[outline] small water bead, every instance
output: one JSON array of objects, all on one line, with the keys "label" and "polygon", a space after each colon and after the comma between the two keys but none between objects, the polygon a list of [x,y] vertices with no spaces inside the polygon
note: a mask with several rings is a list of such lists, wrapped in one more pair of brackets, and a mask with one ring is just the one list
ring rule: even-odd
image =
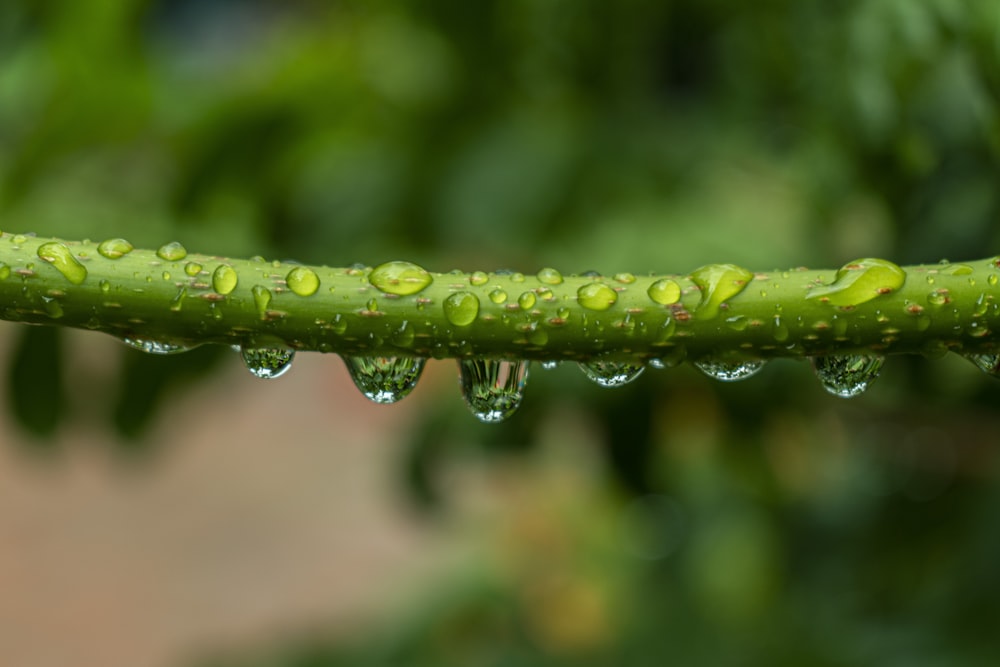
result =
[{"label": "small water bead", "polygon": [[636,280],[635,276],[631,273],[627,272],[616,273],[612,278],[616,281],[625,284],[633,284]]},{"label": "small water bead", "polygon": [[286,373],[291,367],[296,351],[284,348],[266,347],[253,347],[243,346],[240,350],[241,357],[246,367],[255,377],[263,379],[274,379]]},{"label": "small water bead", "polygon": [[722,303],[742,292],[753,278],[753,274],[744,268],[731,264],[714,264],[700,267],[690,274],[690,279],[701,289],[701,300],[694,312],[695,317],[701,319],[709,319],[717,315]]},{"label": "small water bead", "polygon": [[528,376],[528,361],[517,361],[477,359],[470,360],[464,359],[459,361],[460,376],[459,380],[463,398],[476,418],[485,423],[497,423],[510,417],[518,408],[523,398],[523,392]]},{"label": "small water bead", "polygon": [[412,346],[414,342],[416,333],[414,327],[409,325],[408,321],[404,320],[396,331],[392,335],[391,340],[393,344],[402,347],[408,348]]},{"label": "small water bead", "polygon": [[212,283],[214,291],[222,295],[227,295],[233,292],[238,284],[238,275],[234,268],[227,264],[220,264],[213,273],[212,279]]},{"label": "small water bead", "polygon": [[131,347],[149,354],[160,355],[168,355],[177,354],[189,351],[195,347],[167,341],[131,336],[121,338],[122,342]]},{"label": "small water bead", "polygon": [[563,281],[563,277],[559,271],[553,268],[546,267],[539,270],[535,277],[542,283],[550,285],[560,285]]},{"label": "small water bead", "polygon": [[114,238],[103,241],[99,244],[97,249],[99,254],[108,259],[117,259],[129,253],[133,250],[132,244],[124,239],[118,238]]},{"label": "small water bead", "polygon": [[368,277],[370,284],[383,292],[401,296],[406,296],[418,293],[432,283],[433,278],[425,269],[413,263],[402,261],[391,261],[380,265],[372,270]]},{"label": "small water bead", "polygon": [[417,384],[426,362],[425,358],[409,357],[376,357],[344,356],[343,358],[353,382],[368,399],[381,404],[394,403],[406,397]]},{"label": "small water bead", "polygon": [[631,382],[641,375],[645,369],[645,365],[638,363],[603,360],[594,360],[586,362],[578,362],[579,366],[587,378],[603,387],[610,388],[622,386]]},{"label": "small water bead", "polygon": [[197,276],[202,270],[202,265],[198,263],[194,262],[187,262],[184,268],[185,274],[191,277]]},{"label": "small water bead", "polygon": [[527,291],[521,294],[518,298],[518,304],[522,310],[528,310],[535,306],[536,300],[536,296],[533,292]]},{"label": "small water bead", "polygon": [[669,279],[661,279],[651,284],[647,291],[647,295],[655,302],[662,305],[672,305],[679,301],[681,294],[681,289],[676,281]]},{"label": "small water bead", "polygon": [[111,286],[110,282],[106,279],[102,279],[99,283],[99,287],[102,293],[107,294],[110,292]]},{"label": "small water bead", "polygon": [[187,289],[182,287],[171,301],[170,308],[171,312],[179,312],[183,309],[183,304],[187,296]]},{"label": "small water bead", "polygon": [[486,284],[489,280],[489,275],[482,271],[475,271],[470,275],[469,280],[470,284],[474,286],[480,286]]},{"label": "small water bead", "polygon": [[295,294],[302,297],[307,297],[316,293],[320,285],[320,280],[317,274],[310,268],[303,266],[296,266],[289,271],[285,278],[288,288]]},{"label": "small water bead", "polygon": [[3,262],[0,262],[0,280],[5,280],[10,277],[11,271],[10,266]]},{"label": "small water bead", "polygon": [[258,316],[262,319],[266,318],[266,313],[272,300],[272,294],[268,288],[258,284],[254,286],[251,290]]},{"label": "small water bead", "polygon": [[178,242],[170,242],[160,247],[156,252],[157,256],[166,261],[179,261],[184,259],[188,255],[186,248]]},{"label": "small water bead", "polygon": [[855,306],[867,302],[880,296],[898,290],[905,283],[906,273],[897,265],[884,259],[864,258],[846,264],[838,270],[833,283],[811,288],[806,295],[807,299],[819,298],[833,306]]},{"label": "small water bead", "polygon": [[472,293],[463,291],[454,293],[448,296],[445,300],[443,304],[444,313],[447,320],[452,324],[458,326],[467,326],[474,322],[479,313],[480,305],[479,299]]},{"label": "small water bead", "polygon": [[599,311],[603,311],[608,309],[616,303],[618,296],[616,292],[608,286],[601,283],[594,282],[580,287],[577,292],[577,298],[580,305],[590,310]]},{"label": "small water bead", "polygon": [[507,301],[507,293],[498,287],[491,292],[490,293],[490,301],[498,305]]},{"label": "small water bead", "polygon": [[727,382],[743,380],[752,376],[759,372],[766,364],[766,360],[755,360],[733,361],[710,359],[704,359],[693,363],[697,368],[710,377],[718,380]]},{"label": "small water bead", "polygon": [[816,376],[825,390],[834,395],[845,398],[855,397],[865,391],[872,382],[876,379],[885,359],[883,355],[854,354],[850,355],[833,355],[813,358],[812,362]]},{"label": "small water bead", "polygon": [[55,268],[72,284],[79,285],[84,282],[88,274],[86,267],[75,257],[66,245],[56,242],[49,242],[39,246],[37,250],[37,256],[50,264]]}]

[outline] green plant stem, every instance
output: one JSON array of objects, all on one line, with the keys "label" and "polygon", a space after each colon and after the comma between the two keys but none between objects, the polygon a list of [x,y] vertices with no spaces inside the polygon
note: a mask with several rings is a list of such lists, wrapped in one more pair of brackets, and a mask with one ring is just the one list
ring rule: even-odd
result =
[{"label": "green plant stem", "polygon": [[[379,356],[466,357],[550,360],[607,358],[616,360],[801,357],[861,352],[938,354],[950,350],[966,353],[992,353],[998,349],[1000,318],[997,259],[904,267],[905,279],[899,287],[866,294],[855,306],[822,297],[824,285],[836,283],[837,270],[760,271],[740,280],[720,267],[718,285],[682,275],[595,277],[566,275],[557,285],[551,276],[504,274],[430,273],[431,283],[414,294],[401,296],[383,292],[370,282],[371,269],[309,267],[320,280],[317,292],[303,297],[290,290],[285,278],[299,264],[192,254],[176,261],[164,260],[155,251],[136,249],[114,260],[100,254],[97,243],[59,241],[76,259],[60,269],[60,262],[42,257],[56,240],[3,233],[0,241],[0,317],[10,321],[91,329],[113,335],[190,345],[212,343]],[[446,316],[445,301],[457,293],[470,293],[480,305],[470,323]],[[665,306],[650,297],[650,286],[666,278],[681,288],[677,302]],[[588,309],[579,295],[582,287],[607,296],[600,284],[614,291],[615,302],[604,310]],[[238,279],[235,289],[212,279],[220,265],[230,266]],[[75,270],[76,261],[85,268],[84,276]]]}]

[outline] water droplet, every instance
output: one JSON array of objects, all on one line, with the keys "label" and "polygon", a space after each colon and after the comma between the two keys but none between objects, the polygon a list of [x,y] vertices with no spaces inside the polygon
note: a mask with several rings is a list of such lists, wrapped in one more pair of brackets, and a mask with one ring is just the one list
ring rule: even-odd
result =
[{"label": "water droplet", "polygon": [[553,370],[557,368],[560,362],[555,360],[544,361],[540,362],[541,368],[545,370]]},{"label": "water droplet", "polygon": [[478,298],[472,293],[463,291],[452,294],[445,299],[443,306],[444,312],[446,317],[449,322],[457,326],[467,326],[474,322],[479,313],[480,303]]},{"label": "water droplet", "polygon": [[422,358],[406,357],[372,357],[344,356],[343,359],[353,381],[360,391],[369,399],[380,404],[393,403],[405,398],[415,387],[423,370],[426,360]]},{"label": "water droplet", "polygon": [[639,363],[603,360],[594,360],[586,362],[579,362],[579,366],[587,378],[601,386],[609,388],[618,387],[629,383],[637,378],[645,370],[645,366]]},{"label": "water droplet", "polygon": [[596,311],[603,311],[609,309],[616,302],[618,297],[616,292],[608,286],[601,283],[594,282],[580,287],[577,293],[578,302],[585,308]]},{"label": "water droplet", "polygon": [[563,281],[563,277],[559,271],[553,268],[546,267],[539,270],[536,276],[539,281],[545,284],[552,285],[560,285]]},{"label": "water droplet", "polygon": [[969,275],[975,271],[971,266],[964,264],[955,264],[946,269],[942,269],[941,272],[947,275],[958,276]]},{"label": "water droplet", "polygon": [[862,354],[815,357],[812,361],[815,372],[824,389],[830,393],[844,398],[848,398],[861,394],[876,379],[885,360],[885,356]]},{"label": "water droplet", "polygon": [[170,242],[160,247],[156,252],[157,256],[166,261],[179,261],[184,259],[187,255],[187,250],[178,242]]},{"label": "water droplet", "polygon": [[775,315],[773,319],[773,325],[772,334],[775,341],[780,343],[788,340],[790,333],[788,326],[787,326],[779,315]]},{"label": "water droplet", "polygon": [[675,303],[680,299],[681,293],[681,288],[674,280],[668,279],[661,279],[651,284],[647,291],[648,296],[655,302],[662,305],[671,305]]},{"label": "water droplet", "polygon": [[290,290],[297,295],[303,297],[307,297],[313,295],[319,288],[320,284],[320,280],[317,274],[310,268],[303,266],[295,266],[286,276],[286,283]]},{"label": "water droplet", "polygon": [[3,262],[0,262],[0,280],[5,280],[10,277],[11,271],[10,266]]},{"label": "water droplet", "polygon": [[928,303],[933,306],[940,306],[944,305],[950,301],[949,290],[945,288],[941,288],[930,293],[927,298]]},{"label": "water droplet", "polygon": [[690,274],[690,278],[701,290],[701,300],[694,312],[695,317],[701,319],[708,319],[716,316],[722,303],[742,292],[754,276],[751,272],[741,267],[731,264],[713,264],[698,268]]},{"label": "water droplet", "polygon": [[88,274],[87,270],[66,245],[56,242],[49,242],[38,247],[37,252],[38,257],[49,263],[55,268],[72,284],[79,285],[83,283]]},{"label": "water droplet", "polygon": [[967,359],[983,372],[994,377],[1000,378],[1000,354],[969,354],[963,356]]},{"label": "water droplet", "polygon": [[270,306],[272,295],[269,289],[261,285],[255,285],[251,291],[258,314],[261,319],[265,319],[267,310]]},{"label": "water droplet", "polygon": [[64,310],[57,299],[50,297],[42,297],[45,309],[50,318],[55,319],[61,318],[64,314]]},{"label": "water droplet", "polygon": [[485,423],[496,423],[504,420],[514,413],[521,403],[524,387],[528,377],[528,361],[487,360],[459,360],[460,382],[463,397],[476,418]]},{"label": "water droplet", "polygon": [[99,287],[102,293],[107,294],[110,292],[111,286],[109,280],[102,279],[99,283]]},{"label": "water droplet", "polygon": [[201,264],[194,262],[187,262],[184,268],[185,273],[190,277],[196,276],[200,273],[203,268]]},{"label": "water droplet", "polygon": [[179,312],[182,310],[184,301],[187,296],[187,289],[182,287],[171,301],[170,310],[173,312]]},{"label": "water droplet", "polygon": [[997,274],[993,273],[992,273],[986,278],[986,282],[987,282],[991,285],[996,285],[998,281],[999,282],[1000,282],[1000,278],[997,278]]},{"label": "water droplet", "polygon": [[807,299],[818,298],[833,306],[855,306],[871,300],[881,295],[890,293],[900,288],[905,282],[906,274],[899,266],[887,260],[868,258],[848,263],[839,269],[832,284],[819,286],[811,288],[806,295]]},{"label": "water droplet", "polygon": [[416,294],[432,283],[432,276],[423,268],[413,263],[402,261],[391,261],[374,268],[368,277],[369,282],[380,291],[401,296]]},{"label": "water droplet", "polygon": [[527,291],[521,294],[518,298],[518,304],[522,309],[527,310],[531,309],[536,304],[536,296],[533,292]]},{"label": "water droplet", "polygon": [[507,294],[504,290],[499,288],[496,288],[489,293],[489,297],[492,302],[499,305],[504,303],[507,299]]},{"label": "water droplet", "polygon": [[470,284],[474,286],[480,286],[486,284],[489,280],[489,275],[482,271],[475,271],[470,275],[469,280]]},{"label": "water droplet", "polygon": [[121,340],[129,346],[146,353],[158,355],[168,355],[182,353],[190,350],[195,347],[177,343],[132,336],[130,337],[122,337]]},{"label": "water droplet", "polygon": [[523,283],[525,279],[523,273],[519,272],[515,272],[509,275],[512,282],[517,283]]},{"label": "water droplet", "polygon": [[393,344],[398,346],[407,348],[412,346],[415,339],[415,332],[414,327],[410,326],[408,321],[404,320],[399,327],[393,334],[391,339]]},{"label": "water droplet", "polygon": [[129,253],[133,250],[133,245],[126,240],[119,238],[114,238],[103,241],[99,244],[97,249],[99,254],[108,259],[117,259]]},{"label": "water droplet", "polygon": [[273,379],[281,376],[290,369],[296,352],[290,349],[270,347],[253,347],[243,346],[240,350],[241,357],[247,369],[256,377],[264,379]]},{"label": "water droplet", "polygon": [[707,375],[715,379],[728,382],[741,380],[750,377],[760,371],[767,364],[765,360],[728,361],[712,359],[705,359],[694,362],[694,365]]},{"label": "water droplet", "polygon": [[234,268],[227,264],[220,264],[213,273],[212,279],[212,283],[214,291],[222,295],[227,295],[234,291],[238,283],[238,275]]}]

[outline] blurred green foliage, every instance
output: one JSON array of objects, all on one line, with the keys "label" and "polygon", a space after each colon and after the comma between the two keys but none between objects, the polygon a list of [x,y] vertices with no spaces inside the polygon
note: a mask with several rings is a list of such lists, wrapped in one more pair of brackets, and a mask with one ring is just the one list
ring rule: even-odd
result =
[{"label": "blurred green foliage", "polygon": [[[769,1],[367,0],[96,0],[92,2],[9,0],[0,5],[0,216],[5,230],[69,237],[124,236],[145,247],[176,239],[199,251],[284,258],[334,265],[406,257],[432,268],[687,271],[705,262],[732,261],[755,268],[837,264],[860,255],[885,255],[901,263],[977,257],[1000,245],[1000,3],[969,0]],[[488,572],[456,587],[380,637],[275,649],[273,657],[226,659],[217,664],[284,665],[883,665],[992,665],[1000,648],[992,623],[1000,616],[1000,482],[996,453],[1000,392],[957,360],[893,359],[871,393],[850,406],[822,394],[804,367],[778,363],[742,386],[716,386],[687,369],[647,375],[615,393],[589,386],[566,369],[534,374],[522,413],[502,427],[480,427],[449,402],[415,429],[399,475],[424,509],[447,517],[449,500],[436,472],[474,444],[492,461],[558,447],[549,415],[559,407],[594,424],[605,455],[609,497],[552,510],[539,490],[523,510],[543,525],[510,550],[525,559],[507,579]],[[138,357],[124,365],[120,406],[107,411],[120,433],[138,438],[165,386],[197,367]],[[56,350],[58,335],[26,335],[9,372],[44,395],[62,395]],[[57,418],[33,400],[10,406],[34,432],[52,432]],[[639,556],[607,532],[623,513],[632,519]]]}]

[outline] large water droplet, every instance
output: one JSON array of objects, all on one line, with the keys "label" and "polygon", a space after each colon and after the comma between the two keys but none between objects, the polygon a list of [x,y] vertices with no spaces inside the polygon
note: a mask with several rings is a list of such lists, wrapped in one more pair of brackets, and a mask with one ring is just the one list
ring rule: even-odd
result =
[{"label": "large water droplet", "polygon": [[82,284],[88,275],[87,270],[66,245],[56,242],[49,242],[39,246],[37,250],[38,257],[51,264],[71,283],[75,285]]},{"label": "large water droplet", "polygon": [[701,289],[701,300],[694,312],[695,317],[701,319],[708,319],[716,316],[722,303],[742,292],[754,276],[751,272],[741,267],[731,264],[713,264],[698,268],[690,274],[690,279]]},{"label": "large water droplet", "polygon": [[728,382],[741,380],[750,377],[760,371],[766,365],[766,360],[753,360],[733,361],[710,359],[704,359],[693,363],[694,365],[707,375],[715,379]]},{"label": "large water droplet", "polygon": [[133,250],[133,245],[126,240],[119,238],[114,238],[103,241],[99,244],[97,249],[100,255],[109,259],[117,259],[129,253]]},{"label": "large water droplet", "polygon": [[521,309],[526,310],[533,308],[536,302],[536,296],[534,292],[526,291],[521,294],[518,298],[518,304]]},{"label": "large water droplet", "polygon": [[885,359],[883,355],[854,354],[852,355],[833,355],[813,358],[812,362],[816,374],[822,385],[829,393],[846,398],[852,397],[860,394],[876,379]]},{"label": "large water droplet", "polygon": [[320,284],[320,280],[318,276],[313,270],[308,267],[302,266],[296,266],[286,275],[286,283],[290,290],[297,295],[303,297],[307,297],[313,295],[319,288]]},{"label": "large water droplet", "polygon": [[543,268],[537,272],[536,276],[539,281],[545,284],[552,285],[560,285],[563,281],[563,277],[559,271],[553,268]]},{"label": "large water droplet", "polygon": [[969,354],[963,356],[985,373],[994,377],[1000,378],[1000,354]]},{"label": "large water droplet", "polygon": [[196,347],[177,343],[133,336],[121,338],[122,342],[129,346],[146,353],[158,355],[168,355],[182,353],[188,351]]},{"label": "large water droplet", "polygon": [[460,384],[463,397],[476,418],[485,423],[496,423],[504,420],[513,414],[521,403],[524,387],[528,377],[528,361],[520,361],[459,359]]},{"label": "large water droplet", "polygon": [[492,302],[499,305],[504,303],[507,299],[507,293],[503,289],[499,288],[495,288],[489,293],[489,297]]},{"label": "large water droplet", "polygon": [[601,386],[610,388],[624,385],[636,379],[644,371],[645,366],[639,363],[603,360],[595,360],[586,362],[579,362],[579,366],[587,378]]},{"label": "large water droplet", "polygon": [[848,263],[839,269],[832,284],[815,287],[808,291],[806,299],[818,298],[834,306],[856,306],[899,289],[905,282],[906,274],[899,266],[886,260],[870,258],[865,258]]},{"label": "large water droplet", "polygon": [[594,282],[580,287],[577,292],[578,302],[585,308],[596,311],[603,311],[609,309],[617,300],[617,293],[609,287],[601,283]]},{"label": "large water droplet", "polygon": [[253,347],[243,346],[240,350],[241,357],[248,370],[256,377],[264,379],[271,379],[279,377],[290,369],[296,352],[290,349],[269,347]]},{"label": "large water droplet", "polygon": [[213,273],[212,279],[212,283],[214,291],[221,295],[227,295],[234,291],[238,283],[238,275],[234,268],[227,264],[220,264]]},{"label": "large water droplet", "polygon": [[368,276],[369,282],[382,292],[403,296],[416,294],[431,284],[433,278],[425,269],[413,263],[402,261],[391,261],[374,268]]},{"label": "large water droplet", "polygon": [[474,271],[469,277],[469,283],[474,286],[480,286],[486,284],[489,280],[488,274],[482,271]]},{"label": "large water droplet", "polygon": [[166,261],[179,261],[183,259],[187,256],[187,251],[181,243],[177,242],[170,242],[160,247],[156,252],[157,256]]},{"label": "large water droplet", "polygon": [[424,358],[404,357],[368,357],[344,356],[343,358],[354,383],[369,400],[383,404],[396,402],[407,396],[416,385],[426,362]]},{"label": "large water droplet", "polygon": [[457,292],[448,296],[444,302],[443,307],[446,318],[450,323],[459,326],[466,326],[474,322],[479,312],[480,307],[480,303],[477,297],[473,294],[469,292]]},{"label": "large water droplet", "polygon": [[651,284],[647,291],[648,296],[655,302],[662,305],[671,305],[675,303],[680,299],[681,293],[681,288],[674,280],[668,279],[660,279]]}]

